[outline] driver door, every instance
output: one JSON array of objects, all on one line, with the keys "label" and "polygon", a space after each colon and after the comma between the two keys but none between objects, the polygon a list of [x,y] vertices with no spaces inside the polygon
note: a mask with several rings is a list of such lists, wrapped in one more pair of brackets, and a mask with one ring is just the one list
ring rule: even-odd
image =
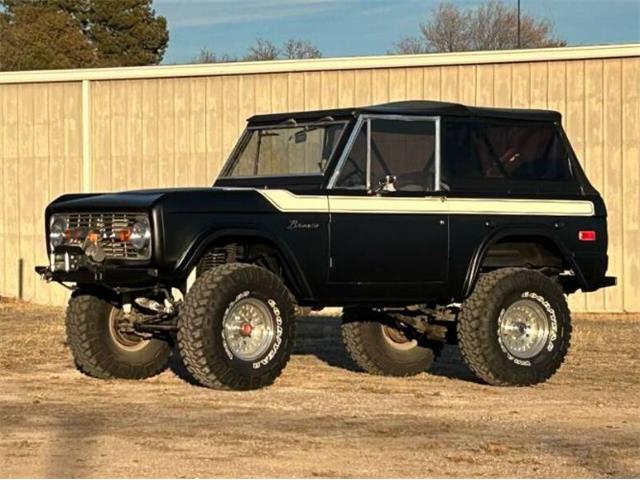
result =
[{"label": "driver door", "polygon": [[449,219],[437,188],[439,181],[439,119],[430,117],[378,116],[362,116],[331,181],[329,192],[330,230],[330,261],[329,280],[335,286],[349,286],[354,295],[361,298],[423,298],[427,288],[430,294],[439,294],[446,284],[448,272]]}]

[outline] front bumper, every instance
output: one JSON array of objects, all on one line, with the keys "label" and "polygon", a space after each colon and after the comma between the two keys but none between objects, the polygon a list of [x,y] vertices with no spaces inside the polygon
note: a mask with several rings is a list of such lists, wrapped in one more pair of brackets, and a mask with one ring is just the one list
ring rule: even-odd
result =
[{"label": "front bumper", "polygon": [[158,269],[142,267],[137,268],[120,266],[104,267],[87,267],[72,271],[56,270],[52,271],[49,266],[36,266],[35,271],[44,281],[66,282],[80,284],[98,284],[112,286],[122,286],[127,287],[153,285],[157,284],[158,280]]}]

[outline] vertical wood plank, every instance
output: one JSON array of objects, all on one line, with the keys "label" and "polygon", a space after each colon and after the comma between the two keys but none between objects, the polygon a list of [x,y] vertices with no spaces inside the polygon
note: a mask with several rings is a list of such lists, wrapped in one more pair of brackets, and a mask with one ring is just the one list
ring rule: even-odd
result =
[{"label": "vertical wood plank", "polygon": [[[222,79],[222,86],[223,94],[222,98],[223,104],[223,117],[222,121],[223,131],[223,157],[227,157],[235,144],[238,134],[238,117],[237,112],[239,108],[239,80],[238,76],[229,76]],[[274,87],[279,94],[278,97],[286,99],[287,79],[284,74],[279,81],[274,83]]]},{"label": "vertical wood plank", "polygon": [[[279,112],[284,112],[288,111],[288,74],[273,74],[271,77],[271,104],[274,113]],[[224,84],[224,78],[223,80],[223,86]]]},{"label": "vertical wood plank", "polygon": [[547,108],[548,77],[548,64],[545,62],[535,62],[531,64],[531,107],[534,108],[543,109]]},{"label": "vertical wood plank", "polygon": [[126,81],[116,81],[111,83],[111,95],[110,99],[111,115],[110,119],[111,129],[111,144],[112,188],[118,190],[122,190],[126,189],[128,173],[127,142],[127,122],[129,103],[127,96],[127,90]]},{"label": "vertical wood plank", "polygon": [[608,213],[609,247],[609,270],[610,274],[618,277],[618,286],[605,289],[605,308],[609,311],[621,311],[623,307],[623,287],[625,281],[624,270],[623,239],[624,235],[623,226],[624,211],[622,193],[623,185],[622,140],[622,128],[621,59],[611,59],[604,62],[604,111],[605,157],[606,167],[604,173],[604,197],[606,202]]},{"label": "vertical wood plank", "polygon": [[[191,106],[189,114],[190,152],[189,185],[198,186],[208,186],[212,185],[214,179],[207,175],[207,150],[206,129],[208,128],[206,120],[206,104],[207,100],[206,91],[206,78],[194,78],[189,81]],[[252,78],[249,84],[244,87],[248,90],[243,96],[244,102],[243,107],[240,111],[240,116],[247,116],[253,113],[255,109],[254,92],[254,83]]]},{"label": "vertical wood plank", "polygon": [[512,71],[512,65],[508,64],[494,65],[494,90],[493,94],[494,98],[494,106],[499,107],[510,107],[512,100],[512,83],[511,79]]},{"label": "vertical wood plank", "polygon": [[304,102],[304,109],[308,111],[318,110],[321,109],[321,76],[320,72],[304,72],[304,89],[305,93]]},{"label": "vertical wood plank", "polygon": [[396,68],[389,70],[389,101],[402,101],[407,99],[406,88],[406,70],[401,68]]},{"label": "vertical wood plank", "polygon": [[[52,84],[50,90],[48,109],[48,115],[50,120],[49,133],[50,152],[49,173],[49,188],[52,199],[66,193],[65,182],[65,166],[64,115],[63,111],[64,107],[64,84]],[[53,304],[61,304],[64,300],[65,296],[59,287],[53,286],[50,293]]]},{"label": "vertical wood plank", "polygon": [[[174,151],[175,155],[174,160],[174,175],[177,186],[187,186],[190,184],[192,159],[190,149],[190,127],[189,120],[191,108],[191,100],[189,84],[193,79],[176,79],[174,86],[174,136]],[[230,110],[229,115],[237,116],[237,104],[232,112]]]},{"label": "vertical wood plank", "polygon": [[[34,194],[36,239],[35,250],[35,264],[40,265],[47,265],[48,261],[46,253],[45,222],[45,208],[51,200],[48,181],[49,161],[49,127],[48,106],[49,84],[42,84],[35,87],[34,98],[34,103],[37,107],[34,111],[34,148],[35,168],[34,179],[36,188]],[[39,303],[51,303],[51,286],[37,280],[35,287],[35,300]],[[4,265],[0,257],[0,269]],[[0,225],[4,222],[0,221]]]},{"label": "vertical wood plank", "polygon": [[[206,79],[206,140],[208,157],[207,160],[207,178],[214,182],[221,170],[224,159],[222,140],[222,112],[223,108],[222,93],[222,81],[220,77],[214,77]],[[271,102],[270,103],[271,95],[270,88],[263,87],[257,90],[257,96],[258,110],[261,111],[266,108],[270,108]]]},{"label": "vertical wood plank", "polygon": [[18,87],[18,135],[19,139],[18,150],[18,175],[15,180],[18,185],[19,219],[17,226],[20,236],[19,247],[14,250],[16,256],[19,260],[19,278],[19,289],[24,300],[33,301],[34,296],[36,276],[31,274],[34,270],[35,230],[34,200],[35,194],[34,180],[35,176],[34,153],[34,85],[25,84]]},{"label": "vertical wood plank", "polygon": [[127,108],[126,123],[126,150],[127,178],[126,189],[140,189],[143,185],[144,170],[142,162],[143,158],[142,149],[142,142],[143,138],[142,131],[142,82],[129,80],[124,83],[124,87],[126,90]]},{"label": "vertical wood plank", "polygon": [[67,192],[80,192],[82,189],[82,164],[83,158],[82,135],[82,96],[81,83],[66,83],[64,88],[65,106],[65,153],[67,161],[66,173],[67,187]]},{"label": "vertical wood plank", "polygon": [[458,67],[454,66],[448,66],[446,67],[442,67],[441,86],[441,100],[447,102],[459,102],[459,88]]},{"label": "vertical wood plank", "polygon": [[0,295],[9,296],[5,277],[6,251],[9,246],[6,236],[7,232],[5,213],[5,197],[7,192],[7,188],[5,178],[5,173],[4,148],[3,148],[5,132],[5,115],[6,111],[5,102],[5,98],[7,89],[7,85],[0,85],[0,176]]},{"label": "vertical wood plank", "polygon": [[290,73],[288,76],[287,90],[288,106],[289,111],[300,111],[304,110],[305,101],[304,78],[303,74],[299,73]]},{"label": "vertical wood plank", "polygon": [[174,166],[174,139],[175,133],[174,116],[175,112],[174,97],[174,79],[163,79],[158,81],[158,91],[159,99],[158,112],[159,162],[159,180],[160,186],[170,187],[169,186],[175,185]]},{"label": "vertical wood plank", "polygon": [[160,184],[159,138],[158,80],[153,79],[151,80],[143,80],[142,85],[141,125],[142,131],[142,164],[143,168],[142,177],[142,184],[144,188],[148,188],[155,187]]},{"label": "vertical wood plank", "polygon": [[441,67],[428,67],[423,70],[424,84],[423,88],[424,90],[424,98],[427,100],[431,100],[438,101],[442,99],[441,82],[442,84],[442,72]]},{"label": "vertical wood plank", "polygon": [[372,73],[372,91],[371,96],[372,104],[383,103],[389,101],[389,81],[390,83],[389,74],[388,70],[375,69]]},{"label": "vertical wood plank", "polygon": [[460,66],[458,70],[459,86],[458,84],[459,89],[457,97],[461,103],[468,105],[475,105],[476,89],[476,85],[475,81],[476,77],[476,68],[473,64],[468,66]]},{"label": "vertical wood plank", "polygon": [[622,132],[623,182],[622,195],[624,199],[623,220],[623,274],[624,282],[621,286],[623,292],[624,310],[628,312],[640,312],[640,296],[638,292],[640,288],[640,58],[626,59],[622,66]]},{"label": "vertical wood plank", "polygon": [[[573,148],[580,162],[584,165],[584,152],[585,142],[584,133],[585,129],[584,74],[584,63],[581,61],[575,61],[566,63],[566,76],[571,79],[571,83],[566,86],[565,130]],[[584,311],[586,308],[586,294],[579,292],[569,297],[569,304],[572,310],[577,311]]]},{"label": "vertical wood plank", "polygon": [[111,90],[109,82],[101,81],[97,81],[91,83],[91,136],[92,176],[92,187],[93,191],[107,191],[112,189],[111,174],[111,121],[110,100]]},{"label": "vertical wood plank", "polygon": [[334,71],[323,71],[321,74],[321,106],[323,109],[334,108],[338,106],[338,73]]},{"label": "vertical wood plank", "polygon": [[372,102],[371,92],[372,88],[372,70],[360,70],[355,73],[355,106],[363,106],[370,105]]},{"label": "vertical wood plank", "polygon": [[548,107],[549,109],[559,111],[564,116],[566,112],[566,64],[563,62],[548,62],[548,91],[547,95]]},{"label": "vertical wood plank", "polygon": [[420,100],[424,99],[424,68],[411,68],[406,70],[406,98],[409,100]]},{"label": "vertical wood plank", "polygon": [[[603,73],[603,62],[599,60],[590,60],[585,63],[585,145],[584,162],[585,170],[590,181],[597,190],[602,193],[604,189],[603,177],[604,173],[604,96]],[[587,295],[586,306],[586,311],[605,312],[604,289]]]},{"label": "vertical wood plank", "polygon": [[494,65],[479,65],[476,69],[476,96],[475,103],[479,106],[490,106],[494,105]]},{"label": "vertical wood plank", "polygon": [[355,103],[355,73],[352,71],[343,71],[338,73],[338,107],[352,107]]},{"label": "vertical wood plank", "polygon": [[530,66],[527,62],[513,65],[512,70],[512,107],[517,108],[529,108],[531,101],[530,72]]},{"label": "vertical wood plank", "polygon": [[19,107],[18,103],[19,87],[15,85],[8,85],[4,87],[5,95],[3,99],[2,112],[2,117],[4,121],[3,142],[3,152],[4,182],[3,187],[5,200],[3,218],[7,226],[5,233],[8,248],[5,255],[6,262],[5,267],[5,275],[6,289],[9,296],[17,297],[19,288],[19,261],[18,254],[20,247],[20,239],[19,228],[20,224],[19,195],[19,184],[18,180],[19,170]]}]

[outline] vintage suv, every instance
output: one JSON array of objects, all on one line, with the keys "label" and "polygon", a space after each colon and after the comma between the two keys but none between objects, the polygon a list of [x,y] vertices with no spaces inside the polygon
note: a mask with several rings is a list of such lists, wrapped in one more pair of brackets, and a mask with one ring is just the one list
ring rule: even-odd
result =
[{"label": "vintage suv", "polygon": [[288,361],[293,345],[297,307],[343,307],[342,334],[347,351],[362,369],[373,374],[407,376],[428,370],[444,343],[457,343],[466,363],[479,378],[492,385],[530,385],[545,381],[560,367],[570,345],[571,323],[565,295],[581,290],[587,292],[615,284],[614,277],[607,277],[607,227],[604,201],[587,179],[563,131],[560,114],[551,111],[478,108],[448,103],[412,101],[366,107],[253,116],[213,187],[65,195],[51,203],[45,212],[50,264],[36,269],[45,279],[73,286],[66,321],[68,340],[77,368],[95,378],[146,378],[165,370],[174,345],[194,382],[211,388],[252,389],[272,384]]}]

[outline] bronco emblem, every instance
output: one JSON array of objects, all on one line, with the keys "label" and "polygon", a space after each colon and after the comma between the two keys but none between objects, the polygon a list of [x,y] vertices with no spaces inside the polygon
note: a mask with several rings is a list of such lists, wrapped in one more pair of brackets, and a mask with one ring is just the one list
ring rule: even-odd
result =
[{"label": "bronco emblem", "polygon": [[287,230],[312,230],[317,229],[319,228],[319,224],[315,223],[303,223],[295,219],[289,221],[289,223],[287,227]]}]

